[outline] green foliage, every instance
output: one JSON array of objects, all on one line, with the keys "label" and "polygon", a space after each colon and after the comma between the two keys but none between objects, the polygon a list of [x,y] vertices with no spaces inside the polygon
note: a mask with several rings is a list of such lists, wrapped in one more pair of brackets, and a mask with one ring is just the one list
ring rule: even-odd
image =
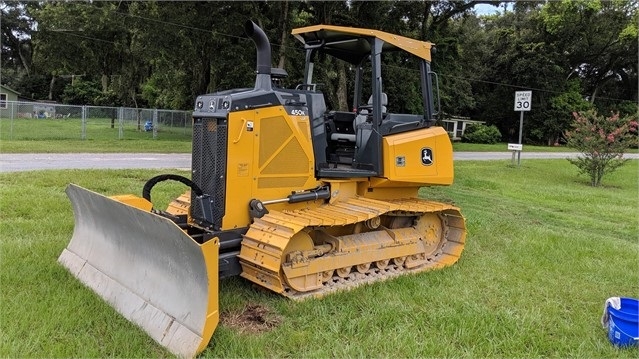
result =
[{"label": "green foliage", "polygon": [[626,114],[625,108],[636,107],[637,89],[637,40],[629,37],[637,23],[639,9],[634,0],[605,1],[566,0],[541,2],[517,2],[514,10],[484,19],[483,28],[473,36],[484,48],[491,50],[476,52],[485,69],[477,72],[482,82],[473,83],[473,91],[477,96],[478,108],[470,115],[474,118],[489,118],[505,133],[516,134],[518,130],[517,122],[512,115],[513,89],[500,84],[509,84],[533,90],[532,111],[526,114],[524,136],[527,142],[550,145],[556,142],[562,132],[569,129],[571,111],[596,108],[601,114],[613,110]]},{"label": "green foliage", "polygon": [[[43,73],[38,73],[29,75],[25,72],[15,68],[5,67],[3,66],[0,70],[3,73],[1,77],[4,84],[17,91],[24,97],[35,99],[46,99],[49,92],[49,87],[50,77]],[[64,88],[61,86],[60,91]],[[58,89],[57,85],[54,89]],[[54,84],[58,85],[59,83]]]},{"label": "green foliage", "polygon": [[[614,110],[623,115],[635,112],[637,93],[637,29],[639,11],[635,0],[596,1],[572,0],[538,2],[522,1],[491,16],[477,16],[472,10],[477,1],[372,1],[194,2],[134,1],[20,1],[2,2],[2,51],[0,71],[3,83],[29,97],[62,101],[65,87],[71,87],[73,75],[97,84],[102,95],[94,103],[138,107],[148,106],[188,109],[197,95],[220,90],[249,87],[254,83],[255,51],[252,42],[243,35],[242,23],[252,18],[264,29],[272,45],[272,63],[287,70],[289,76],[283,83],[290,89],[301,83],[304,66],[304,52],[290,33],[292,28],[321,24],[326,24],[372,28],[435,43],[438,51],[432,55],[432,69],[439,74],[440,97],[443,113],[481,120],[489,119],[505,134],[517,133],[518,127],[511,110],[514,88],[533,89],[533,109],[526,117],[525,138],[534,143],[552,144],[569,127],[571,111],[588,109],[581,104],[587,101],[602,114]],[[413,113],[422,107],[416,71],[400,56],[384,52],[390,66],[384,68],[383,83],[389,98],[389,110]],[[320,84],[328,102],[335,108],[353,103],[353,69],[328,58],[316,60],[314,82]]]},{"label": "green foliage", "polygon": [[478,94],[480,105],[477,111],[485,118],[490,118],[492,123],[498,126],[503,133],[517,134],[519,129],[518,122],[512,110],[515,89],[497,85],[494,83],[505,83],[521,86],[522,90],[528,88],[534,88],[532,100],[532,111],[528,112],[524,136],[535,143],[542,143],[547,132],[544,122],[550,117],[547,113],[549,98],[549,93],[560,93],[562,84],[557,78],[566,78],[563,74],[564,66],[561,51],[554,44],[546,42],[539,30],[538,7],[508,13],[486,21],[486,34],[481,40],[484,46],[492,51],[481,52],[481,62],[485,67],[483,76],[487,82],[474,84],[473,89]]},{"label": "green foliage", "polygon": [[61,98],[66,104],[81,105],[96,105],[101,94],[100,87],[98,83],[90,81],[76,80],[74,84],[65,88]]},{"label": "green foliage", "polygon": [[[561,49],[567,66],[563,71],[566,79],[578,77],[584,92],[600,113],[618,110],[620,101],[611,98],[630,100],[636,104],[637,92],[637,57],[638,45],[636,32],[639,9],[635,0],[602,1],[572,0],[546,2],[540,14],[541,26],[545,31],[547,41],[554,44]],[[598,100],[600,96],[605,98]]]},{"label": "green foliage", "polygon": [[467,126],[462,137],[463,142],[486,144],[493,144],[499,142],[501,139],[501,134],[499,130],[496,126],[492,125],[489,126],[481,124],[472,124]]},{"label": "green foliage", "polygon": [[563,92],[550,96],[548,103],[548,107],[543,117],[537,117],[532,120],[536,122],[533,128],[529,132],[533,138],[539,139],[539,142],[544,142],[548,146],[557,144],[563,132],[571,125],[573,118],[572,113],[591,109],[593,105],[584,99],[583,95],[581,95],[581,89],[579,81],[575,79],[571,79],[564,83],[562,88]]},{"label": "green foliage", "polygon": [[575,121],[572,125],[572,130],[566,133],[568,140],[568,146],[572,147],[583,154],[577,158],[568,160],[573,164],[578,167],[580,172],[589,176],[591,185],[595,187],[600,185],[603,176],[614,171],[626,163],[627,159],[622,158],[626,149],[637,146],[637,129],[638,125],[636,117],[620,118],[619,114],[614,114],[609,117],[599,116],[596,111],[592,110],[574,114]]},{"label": "green foliage", "polygon": [[[28,9],[34,9],[39,7],[39,4],[33,2],[3,1],[0,4],[0,26],[2,37],[2,42],[0,60],[0,76],[5,84],[5,77],[10,74],[5,70],[16,70],[27,75],[32,74],[32,57],[33,51],[32,44],[30,40],[34,25],[33,19],[28,16]],[[15,89],[17,86],[9,81],[13,85]]]},{"label": "green foliage", "polygon": [[182,94],[190,92],[188,85],[184,82],[188,81],[188,76],[182,71],[178,69],[167,69],[164,75],[170,74],[171,80],[166,76],[156,73],[150,76],[141,86],[141,96],[151,107],[158,108],[188,108],[192,101]]}]

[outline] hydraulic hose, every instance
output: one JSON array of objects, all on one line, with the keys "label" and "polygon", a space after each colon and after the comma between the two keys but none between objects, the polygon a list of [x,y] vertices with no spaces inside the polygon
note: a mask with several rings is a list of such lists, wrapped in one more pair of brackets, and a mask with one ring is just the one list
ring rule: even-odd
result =
[{"label": "hydraulic hose", "polygon": [[179,175],[171,174],[162,174],[154,177],[148,180],[145,184],[142,191],[142,196],[147,200],[152,203],[150,194],[152,189],[157,183],[169,180],[172,180],[180,182],[191,188],[197,196],[202,196],[203,192],[196,184],[187,178]]}]

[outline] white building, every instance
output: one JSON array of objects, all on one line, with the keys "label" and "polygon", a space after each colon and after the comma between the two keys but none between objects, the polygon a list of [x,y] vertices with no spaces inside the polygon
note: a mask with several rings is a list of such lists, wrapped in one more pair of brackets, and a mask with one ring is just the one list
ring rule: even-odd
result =
[{"label": "white building", "polygon": [[443,126],[450,135],[452,141],[460,141],[462,137],[467,126],[473,124],[485,124],[485,121],[481,121],[471,120],[467,117],[456,117],[454,116],[448,119],[442,120]]}]

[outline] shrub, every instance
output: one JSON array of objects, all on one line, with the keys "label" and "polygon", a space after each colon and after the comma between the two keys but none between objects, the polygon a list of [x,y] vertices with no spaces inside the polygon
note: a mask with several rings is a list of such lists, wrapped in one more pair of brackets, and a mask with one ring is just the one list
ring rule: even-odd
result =
[{"label": "shrub", "polygon": [[567,159],[573,164],[579,168],[580,173],[588,175],[591,181],[591,185],[595,187],[600,185],[602,177],[607,173],[611,173],[627,161],[622,157],[625,150],[636,145],[636,137],[638,124],[635,118],[631,117],[620,118],[619,113],[613,114],[609,117],[600,116],[593,110],[573,114],[574,119],[572,130],[567,132],[568,146],[574,148],[582,154],[575,159]]},{"label": "shrub", "polygon": [[468,126],[467,126],[462,137],[462,141],[472,143],[493,144],[499,142],[501,139],[501,134],[498,128],[494,125],[488,126],[481,124],[473,124]]},{"label": "shrub", "polygon": [[101,94],[100,86],[97,82],[78,80],[72,85],[65,87],[62,97],[63,102],[67,104],[80,105],[94,105],[96,100]]}]

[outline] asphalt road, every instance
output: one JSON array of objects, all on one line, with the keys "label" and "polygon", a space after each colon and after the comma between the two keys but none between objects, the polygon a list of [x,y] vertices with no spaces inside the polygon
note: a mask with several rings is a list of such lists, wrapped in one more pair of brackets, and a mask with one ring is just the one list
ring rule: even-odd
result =
[{"label": "asphalt road", "polygon": [[[0,172],[12,172],[55,169],[121,169],[134,168],[157,169],[163,168],[170,169],[191,169],[191,154],[120,153],[73,153],[71,154],[0,154]],[[455,152],[453,160],[498,160],[511,159],[511,152]],[[578,153],[556,153],[522,152],[521,157],[522,161],[532,159],[559,159],[577,156]],[[639,159],[639,154],[624,154],[626,158]]]},{"label": "asphalt road", "polygon": [[153,168],[184,169],[190,169],[191,165],[191,154],[187,153],[183,154],[129,153],[72,153],[68,154],[0,154],[0,172],[12,172],[38,170],[58,169],[117,169],[140,168],[155,169]]}]

